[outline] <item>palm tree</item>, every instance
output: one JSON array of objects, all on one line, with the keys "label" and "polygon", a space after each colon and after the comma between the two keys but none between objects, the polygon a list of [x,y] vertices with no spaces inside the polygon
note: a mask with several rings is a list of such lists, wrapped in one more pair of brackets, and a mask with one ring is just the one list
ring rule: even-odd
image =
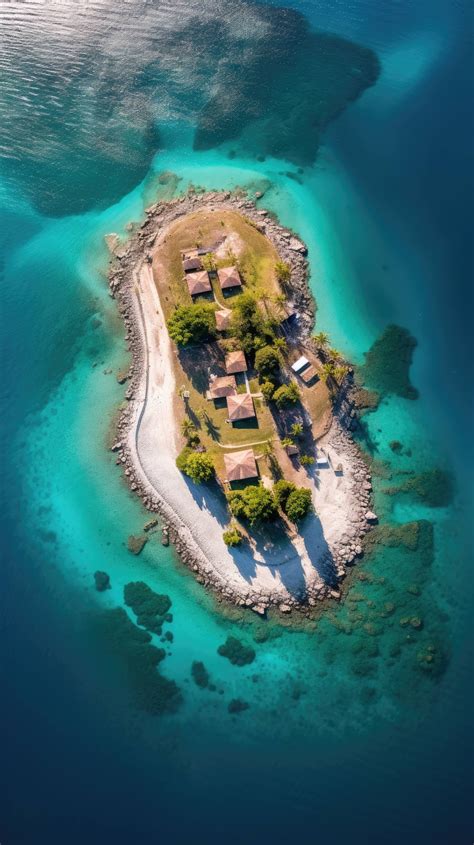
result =
[{"label": "palm tree", "polygon": [[345,377],[348,371],[348,367],[346,365],[343,365],[335,367],[334,374],[335,379],[339,385],[340,384],[341,384]]},{"label": "palm tree", "polygon": [[342,358],[341,354],[338,350],[334,348],[330,348],[328,351],[328,357],[333,360],[338,360]]},{"label": "palm tree", "polygon": [[272,440],[268,439],[262,446],[262,456],[266,458],[269,458],[274,455],[274,445]]},{"label": "palm tree", "polygon": [[181,424],[181,431],[184,437],[188,439],[189,437],[196,429],[195,425],[189,417],[185,417]]},{"label": "palm tree", "polygon": [[327,333],[323,332],[320,332],[312,336],[312,339],[318,349],[325,350],[329,343],[329,337]]},{"label": "palm tree", "polygon": [[322,365],[322,380],[326,383],[334,381],[336,368],[333,363],[326,363]]},{"label": "palm tree", "polygon": [[303,431],[303,425],[300,423],[293,423],[291,427],[291,432],[293,436],[294,437],[298,437],[302,435]]}]

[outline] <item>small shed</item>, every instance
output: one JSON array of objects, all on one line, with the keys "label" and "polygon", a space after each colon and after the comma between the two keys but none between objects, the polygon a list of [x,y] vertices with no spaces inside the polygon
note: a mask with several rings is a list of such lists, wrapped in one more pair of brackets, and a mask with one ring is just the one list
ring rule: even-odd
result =
[{"label": "small shed", "polygon": [[213,400],[225,397],[230,396],[236,393],[236,381],[234,375],[229,376],[215,377],[210,383],[210,387],[208,393],[208,397]]},{"label": "small shed", "polygon": [[299,373],[300,377],[305,384],[308,384],[318,377],[318,374],[314,366],[311,365],[303,371]]},{"label": "small shed", "polygon": [[218,276],[221,289],[223,290],[242,286],[242,283],[239,272],[235,266],[223,267],[225,268],[218,269]]},{"label": "small shed", "polygon": [[227,374],[234,374],[248,371],[247,370],[247,364],[245,354],[241,349],[227,353],[225,360],[225,368]]},{"label": "small shed", "polygon": [[211,292],[212,288],[207,270],[189,273],[186,274],[186,281],[190,295],[195,296],[202,293]]},{"label": "small shed", "polygon": [[228,329],[230,325],[232,313],[229,309],[222,309],[215,312],[216,327],[220,331],[224,331]]},{"label": "small shed", "polygon": [[242,393],[244,394],[227,395],[227,406],[229,419],[232,423],[255,417],[255,409],[252,397],[249,393]]},{"label": "small shed", "polygon": [[258,471],[253,450],[249,449],[236,452],[228,453],[224,455],[224,462],[226,470],[227,478],[229,482],[239,481],[257,477]]},{"label": "small shed", "polygon": [[308,366],[310,362],[309,361],[305,356],[301,356],[295,363],[291,365],[291,369],[296,373],[299,374],[304,368]]},{"label": "small shed", "polygon": [[285,447],[287,453],[289,457],[295,456],[299,454],[299,450],[297,446],[294,444],[289,444],[289,445]]}]

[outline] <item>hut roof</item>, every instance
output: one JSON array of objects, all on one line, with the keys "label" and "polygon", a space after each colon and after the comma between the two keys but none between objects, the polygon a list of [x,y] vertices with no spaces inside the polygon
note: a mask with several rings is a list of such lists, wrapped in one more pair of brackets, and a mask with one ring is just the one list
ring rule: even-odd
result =
[{"label": "hut roof", "polygon": [[227,476],[227,480],[231,482],[257,477],[258,471],[253,450],[250,449],[241,451],[224,454],[224,460]]},{"label": "hut roof", "polygon": [[194,271],[204,269],[201,261],[198,257],[190,258],[185,258],[183,261],[183,267],[186,272]]},{"label": "hut roof", "polygon": [[189,292],[192,297],[198,294],[211,291],[212,287],[206,270],[186,274],[186,280]]},{"label": "hut roof", "polygon": [[227,353],[225,360],[225,367],[228,374],[243,372],[247,371],[247,365],[246,361],[245,354],[242,350],[238,350]]},{"label": "hut roof", "polygon": [[217,377],[212,380],[210,384],[209,395],[210,399],[216,399],[232,395],[236,393],[236,383],[235,376],[227,376]]},{"label": "hut roof", "polygon": [[295,373],[299,373],[302,370],[309,364],[309,360],[304,356],[302,356],[293,364],[292,365],[292,369]]},{"label": "hut roof", "polygon": [[289,456],[294,456],[298,454],[299,454],[299,450],[297,446],[295,444],[291,444],[286,447],[286,451]]},{"label": "hut roof", "polygon": [[229,327],[232,313],[229,309],[223,309],[215,312],[216,326],[219,331],[225,331]]},{"label": "hut roof", "polygon": [[307,384],[313,380],[317,375],[317,370],[312,365],[300,373],[300,378]]},{"label": "hut roof", "polygon": [[225,268],[218,269],[218,276],[221,289],[225,289],[239,286],[243,285],[238,271],[235,266],[223,267]]},{"label": "hut roof", "polygon": [[229,418],[232,422],[255,417],[255,410],[252,396],[248,393],[244,393],[227,396],[227,405]]}]

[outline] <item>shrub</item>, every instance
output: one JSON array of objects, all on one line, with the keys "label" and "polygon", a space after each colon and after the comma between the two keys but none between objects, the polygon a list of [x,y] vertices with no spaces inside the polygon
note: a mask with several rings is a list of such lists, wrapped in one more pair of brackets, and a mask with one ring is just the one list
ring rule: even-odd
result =
[{"label": "shrub", "polygon": [[194,482],[199,483],[210,481],[214,474],[214,465],[211,457],[205,453],[192,451],[189,447],[185,447],[178,456],[176,463],[179,470],[189,476]]},{"label": "shrub", "polygon": [[226,545],[232,547],[236,546],[240,544],[242,540],[242,536],[238,530],[234,527],[231,527],[223,532],[223,538]]},{"label": "shrub", "polygon": [[261,386],[261,391],[264,398],[267,402],[271,401],[275,391],[275,385],[269,380],[265,380]]},{"label": "shrub", "polygon": [[298,522],[306,516],[312,508],[312,498],[311,491],[306,488],[297,488],[291,491],[286,501],[284,508],[285,513],[292,522]]},{"label": "shrub", "polygon": [[291,493],[297,489],[295,484],[285,479],[280,479],[274,484],[273,489],[273,493],[276,500],[279,506],[284,510],[288,498]]},{"label": "shrub", "polygon": [[170,336],[178,345],[186,345],[192,342],[199,342],[214,337],[216,332],[215,327],[214,309],[212,305],[204,303],[198,303],[190,306],[178,306],[168,321],[168,328]]},{"label": "shrub", "polygon": [[232,491],[228,496],[229,506],[232,514],[237,517],[244,517],[252,524],[258,521],[267,521],[273,519],[276,515],[277,509],[275,500],[271,492],[262,486],[249,486],[241,491]]},{"label": "shrub", "polygon": [[300,394],[298,387],[293,381],[288,384],[281,385],[274,393],[273,398],[279,408],[294,404],[299,400]]},{"label": "shrub", "polygon": [[280,367],[281,359],[279,352],[273,346],[265,345],[257,350],[255,357],[255,367],[261,375],[269,375],[276,371]]},{"label": "shrub", "polygon": [[312,456],[304,454],[300,456],[300,461],[301,465],[306,466],[310,466],[314,464],[315,460],[316,459]]},{"label": "shrub", "polygon": [[276,276],[279,282],[283,284],[287,284],[291,278],[291,269],[288,263],[284,262],[280,260],[276,262],[275,269]]}]

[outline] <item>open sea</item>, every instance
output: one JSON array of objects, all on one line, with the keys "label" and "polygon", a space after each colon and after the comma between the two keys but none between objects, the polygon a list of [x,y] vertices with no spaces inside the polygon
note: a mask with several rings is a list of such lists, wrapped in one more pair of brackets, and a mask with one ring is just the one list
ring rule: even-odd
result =
[{"label": "open sea", "polygon": [[[77,843],[286,843],[297,840],[326,845],[470,845],[474,839],[472,714],[473,268],[473,19],[468,0],[288,0],[286,5],[238,0],[22,0],[0,4],[0,268],[2,285],[1,686],[0,844],[7,845],[73,845]],[[114,376],[129,363],[122,324],[108,292],[106,233],[123,234],[153,200],[185,191],[190,184],[207,188],[245,187],[308,243],[317,325],[383,395],[378,410],[365,414],[357,438],[373,463],[376,510],[382,523],[375,544],[351,574],[344,601],[300,627],[222,609],[154,535],[138,558],[127,552],[127,540],[150,518],[124,485],[109,446],[109,431],[125,392]],[[124,585],[139,580],[170,598],[172,617],[154,642],[167,651],[158,672],[178,686],[174,712],[150,713],[148,666],[137,669],[137,647],[110,624],[111,610],[124,607]],[[255,661],[235,667],[216,651],[230,634],[255,648]],[[417,340],[405,387],[397,377],[412,337]],[[203,661],[211,681],[202,688],[190,673],[193,661]],[[111,589],[97,593],[92,576],[97,569],[110,573]],[[232,698],[249,704],[236,715],[227,710]]]}]

